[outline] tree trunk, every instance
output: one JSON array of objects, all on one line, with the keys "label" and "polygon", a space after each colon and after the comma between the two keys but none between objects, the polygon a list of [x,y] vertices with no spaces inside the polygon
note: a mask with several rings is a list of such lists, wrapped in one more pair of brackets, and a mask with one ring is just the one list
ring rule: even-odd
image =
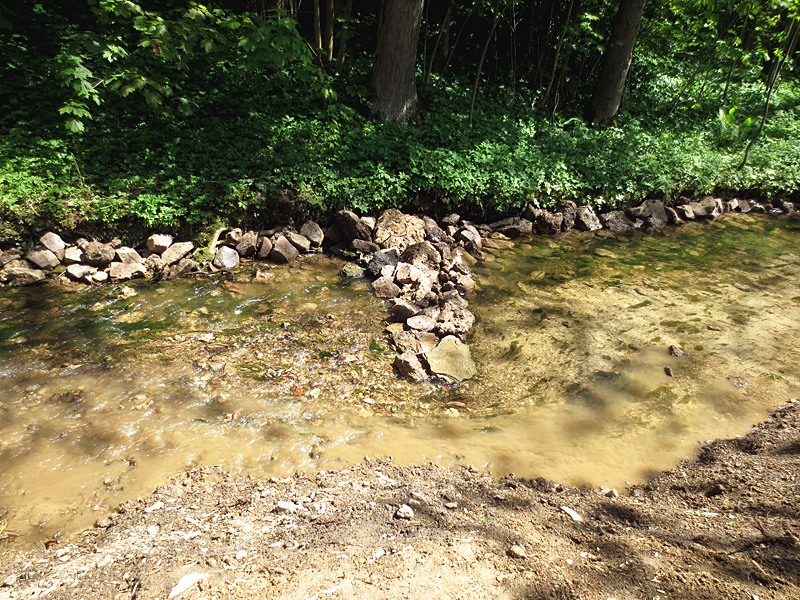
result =
[{"label": "tree trunk", "polygon": [[314,24],[315,46],[315,50],[318,52],[322,47],[321,19],[319,0],[313,0]]},{"label": "tree trunk", "polygon": [[348,31],[350,16],[352,9],[353,0],[347,0],[343,15],[344,22],[340,31],[340,36],[338,52],[336,63],[336,73],[340,75],[343,71],[346,52],[347,41],[349,33]]},{"label": "tree trunk", "polygon": [[646,0],[621,0],[621,4],[615,17],[610,39],[603,56],[603,65],[592,102],[593,123],[608,123],[614,120],[618,112],[633,54],[634,47]]},{"label": "tree trunk", "polygon": [[424,0],[386,0],[384,12],[384,21],[380,26],[380,30],[371,80],[373,92],[372,114],[389,122],[404,123],[414,118],[417,112],[418,99],[416,89],[415,75],[420,24]]},{"label": "tree trunk", "polygon": [[326,0],[326,16],[323,45],[323,56],[326,66],[330,67],[333,59],[334,51],[334,27],[335,15],[334,0]]}]

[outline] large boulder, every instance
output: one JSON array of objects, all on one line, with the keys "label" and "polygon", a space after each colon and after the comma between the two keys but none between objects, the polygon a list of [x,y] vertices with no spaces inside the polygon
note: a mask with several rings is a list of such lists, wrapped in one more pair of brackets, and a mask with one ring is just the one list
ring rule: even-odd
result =
[{"label": "large boulder", "polygon": [[562,225],[562,231],[567,231],[573,228],[576,220],[578,207],[574,201],[570,200],[561,200],[556,205],[556,212],[562,214],[563,218]]},{"label": "large boulder", "polygon": [[273,247],[268,258],[276,263],[287,264],[295,260],[299,256],[299,252],[291,242],[284,236],[279,236],[273,243]]},{"label": "large boulder", "polygon": [[307,238],[301,234],[289,231],[285,235],[286,239],[297,249],[299,253],[308,253],[311,248],[311,241]]},{"label": "large boulder", "polygon": [[373,278],[381,277],[384,267],[389,266],[394,267],[398,264],[399,258],[399,254],[397,248],[391,248],[386,250],[382,250],[375,252],[367,266],[367,269]]},{"label": "large boulder", "polygon": [[392,208],[383,212],[377,220],[374,235],[374,242],[383,248],[397,247],[401,252],[409,245],[421,242],[426,239],[426,226],[424,220],[415,216],[407,215],[396,209]]},{"label": "large boulder", "polygon": [[176,263],[190,253],[194,248],[193,242],[179,242],[173,244],[160,255],[166,266]]},{"label": "large boulder", "polygon": [[416,354],[412,352],[406,352],[396,356],[394,363],[394,368],[399,376],[415,381],[422,381],[427,379],[428,375]]},{"label": "large boulder", "polygon": [[368,223],[367,223],[351,211],[345,210],[341,210],[335,214],[336,221],[340,228],[345,238],[349,240],[358,239],[372,242],[372,231]]},{"label": "large boulder", "polygon": [[37,283],[45,279],[47,275],[41,270],[31,268],[31,264],[24,260],[13,260],[5,265],[0,272],[0,281],[10,282],[20,286],[25,286]]},{"label": "large boulder", "polygon": [[166,234],[153,234],[147,239],[146,246],[149,251],[156,254],[161,254],[171,246],[173,241],[173,236]]},{"label": "large boulder", "polygon": [[273,248],[273,242],[267,237],[263,237],[258,245],[258,249],[256,253],[256,259],[264,260],[268,258]]},{"label": "large boulder", "polygon": [[431,373],[447,380],[457,382],[469,379],[476,375],[477,371],[468,346],[455,336],[447,336],[441,340],[436,347],[425,354]]},{"label": "large boulder", "polygon": [[256,254],[258,242],[258,233],[254,231],[249,231],[241,235],[239,242],[235,245],[235,249],[238,254],[243,257],[249,257]]},{"label": "large boulder", "polygon": [[235,249],[228,246],[222,246],[217,249],[213,263],[215,267],[222,270],[231,271],[235,269],[239,265],[240,259],[239,253]]},{"label": "large boulder", "polygon": [[429,241],[424,241],[408,246],[400,255],[399,260],[413,265],[425,270],[434,270],[438,271],[442,258],[440,253]]},{"label": "large boulder", "polygon": [[54,268],[60,264],[58,257],[52,252],[46,248],[42,247],[39,247],[29,252],[25,258],[39,269],[50,270]]},{"label": "large boulder", "polygon": [[602,229],[602,225],[597,215],[591,206],[581,206],[577,208],[574,226],[576,229],[586,232],[592,232]]},{"label": "large boulder", "polygon": [[635,228],[632,220],[622,211],[612,211],[601,215],[600,219],[605,228],[614,233],[628,233],[633,232]]},{"label": "large boulder", "polygon": [[85,262],[90,265],[103,268],[109,265],[115,257],[116,253],[116,249],[111,244],[105,244],[95,241],[90,241],[83,248]]},{"label": "large boulder", "polygon": [[40,243],[57,257],[59,261],[63,261],[66,245],[62,238],[58,235],[52,232],[48,232],[40,237]]},{"label": "large boulder", "polygon": [[302,225],[299,231],[300,234],[310,241],[313,247],[317,247],[321,246],[324,238],[324,234],[321,228],[316,222],[309,220]]},{"label": "large boulder", "polygon": [[372,287],[377,297],[387,299],[396,298],[400,293],[400,288],[395,284],[391,278],[387,277],[381,277],[372,282]]},{"label": "large boulder", "polygon": [[553,235],[561,231],[564,219],[562,215],[558,213],[552,213],[546,210],[537,208],[529,205],[524,213],[524,218],[532,222],[534,231],[538,234]]}]

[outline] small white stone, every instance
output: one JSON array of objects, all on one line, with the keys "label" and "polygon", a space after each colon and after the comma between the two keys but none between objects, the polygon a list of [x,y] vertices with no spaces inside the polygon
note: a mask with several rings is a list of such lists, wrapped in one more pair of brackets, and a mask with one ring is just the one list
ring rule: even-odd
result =
[{"label": "small white stone", "polygon": [[405,519],[409,520],[414,517],[414,512],[412,508],[406,504],[402,504],[395,514],[395,518],[401,519]]},{"label": "small white stone", "polygon": [[565,506],[559,507],[575,521],[580,522],[584,520],[582,516],[572,509]]}]

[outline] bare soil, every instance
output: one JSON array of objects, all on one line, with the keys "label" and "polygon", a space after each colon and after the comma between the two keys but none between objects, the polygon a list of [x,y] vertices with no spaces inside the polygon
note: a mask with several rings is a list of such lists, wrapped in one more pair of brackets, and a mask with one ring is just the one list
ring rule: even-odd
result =
[{"label": "bare soil", "polygon": [[435,598],[618,599],[755,600],[800,598],[800,400],[791,400],[743,437],[704,445],[697,460],[685,462],[642,485],[623,490],[577,489],[542,480],[499,479],[464,466],[449,470],[436,466],[400,467],[388,461],[368,461],[346,470],[266,480],[232,476],[214,468],[191,469],[145,498],[127,503],[72,543],[47,543],[35,550],[17,551],[7,543],[0,557],[0,600],[31,598],[166,599],[184,577],[193,574],[196,581],[178,597],[188,600],[236,599]]}]

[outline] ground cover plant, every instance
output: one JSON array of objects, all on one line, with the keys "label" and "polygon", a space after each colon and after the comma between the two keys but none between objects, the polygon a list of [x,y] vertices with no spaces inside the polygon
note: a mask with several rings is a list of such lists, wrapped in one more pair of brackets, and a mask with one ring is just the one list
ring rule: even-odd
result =
[{"label": "ground cover plant", "polygon": [[[798,38],[797,3],[779,3],[748,12],[743,4],[654,2],[646,6],[620,106],[609,123],[592,116],[592,93],[604,74],[599,68],[623,8],[610,3],[508,2],[428,2],[416,26],[421,28],[412,90],[415,109],[403,123],[376,113],[375,44],[390,29],[377,24],[390,18],[369,3],[334,4],[332,15],[315,13],[298,2],[224,3],[213,8],[184,2],[140,3],[100,0],[70,7],[46,1],[23,9],[0,3],[3,89],[0,93],[0,238],[17,240],[44,228],[81,231],[135,228],[198,232],[220,222],[269,227],[278,218],[301,218],[347,207],[366,212],[393,206],[436,213],[453,210],[485,218],[518,212],[529,203],[545,207],[565,198],[602,207],[625,206],[653,196],[669,202],[680,196],[712,193],[790,195],[800,186],[800,89],[794,64]],[[532,18],[545,7],[551,11],[546,24]]]}]

